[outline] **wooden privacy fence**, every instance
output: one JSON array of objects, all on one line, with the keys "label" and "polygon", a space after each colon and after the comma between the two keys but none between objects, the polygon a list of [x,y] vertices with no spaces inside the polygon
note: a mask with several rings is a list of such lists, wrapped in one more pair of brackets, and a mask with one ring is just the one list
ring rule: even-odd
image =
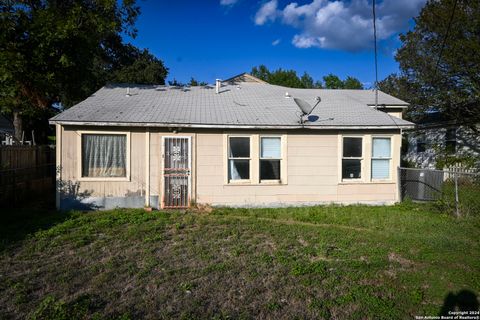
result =
[{"label": "wooden privacy fence", "polygon": [[55,163],[55,147],[40,145],[42,146],[0,146],[0,170],[8,169],[27,168],[43,165]]},{"label": "wooden privacy fence", "polygon": [[53,203],[55,198],[55,178],[56,174],[55,161],[55,149],[48,146],[2,146],[0,149],[0,207],[14,207],[20,205],[27,205],[39,200],[51,202]]}]

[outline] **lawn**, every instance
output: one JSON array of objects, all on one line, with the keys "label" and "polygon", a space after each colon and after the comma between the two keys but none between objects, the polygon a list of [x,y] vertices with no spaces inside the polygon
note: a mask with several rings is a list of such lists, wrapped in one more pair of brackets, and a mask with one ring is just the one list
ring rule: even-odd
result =
[{"label": "lawn", "polygon": [[416,315],[437,315],[456,304],[478,305],[477,296],[480,292],[480,219],[476,217],[456,219],[450,216],[432,212],[425,206],[404,204],[392,207],[338,206],[274,209],[216,209],[211,212],[189,211],[185,212],[165,211],[122,210],[60,213],[42,210],[18,210],[3,214],[0,233],[0,318],[62,319],[213,318],[256,318],[411,319]]}]

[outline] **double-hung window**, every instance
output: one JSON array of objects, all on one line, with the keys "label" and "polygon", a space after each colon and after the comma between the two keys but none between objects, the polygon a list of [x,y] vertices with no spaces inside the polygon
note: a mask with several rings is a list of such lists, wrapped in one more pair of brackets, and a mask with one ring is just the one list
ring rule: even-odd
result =
[{"label": "double-hung window", "polygon": [[391,139],[387,137],[372,137],[372,153],[371,172],[371,176],[372,180],[383,179],[390,179],[391,147]]},{"label": "double-hung window", "polygon": [[423,134],[419,134],[416,138],[416,152],[424,152],[426,151],[426,147],[425,134],[421,133]]},{"label": "double-hung window", "polygon": [[250,137],[229,137],[228,146],[228,181],[235,181],[250,180]]},{"label": "double-hung window", "polygon": [[281,177],[281,162],[282,158],[281,149],[281,137],[260,137],[260,181],[273,180],[280,181]]},{"label": "double-hung window", "polygon": [[127,134],[81,134],[81,177],[92,178],[118,178],[127,177]]},{"label": "double-hung window", "polygon": [[361,137],[343,137],[343,143],[342,166],[342,180],[355,179],[361,179],[362,164],[363,154],[362,152],[363,140]]},{"label": "double-hung window", "polygon": [[453,154],[456,152],[457,140],[457,132],[456,128],[451,128],[446,130],[445,139],[445,148],[447,153],[449,154]]}]

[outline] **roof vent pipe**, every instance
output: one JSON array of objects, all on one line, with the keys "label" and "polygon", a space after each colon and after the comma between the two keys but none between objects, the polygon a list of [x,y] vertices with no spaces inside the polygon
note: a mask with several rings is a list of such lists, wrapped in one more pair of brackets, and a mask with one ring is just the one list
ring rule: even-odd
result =
[{"label": "roof vent pipe", "polygon": [[220,93],[221,83],[221,79],[216,79],[216,87],[215,85],[216,94],[219,94]]},{"label": "roof vent pipe", "polygon": [[127,97],[131,96],[130,92],[130,88],[128,86],[126,89],[126,97]]}]

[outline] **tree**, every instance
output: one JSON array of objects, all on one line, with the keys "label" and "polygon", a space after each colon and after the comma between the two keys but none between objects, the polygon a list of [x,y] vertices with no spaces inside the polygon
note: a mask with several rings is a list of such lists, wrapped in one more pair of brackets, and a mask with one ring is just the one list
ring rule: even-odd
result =
[{"label": "tree", "polygon": [[[409,102],[412,106],[421,105],[425,105],[427,104],[424,100],[418,83],[412,82],[406,77],[402,75],[395,74],[391,74],[386,78],[378,82],[378,88],[384,92],[400,99]],[[409,120],[415,121],[423,116],[423,112],[419,112],[418,108],[411,108],[406,109],[405,118]]]},{"label": "tree", "polygon": [[208,83],[203,81],[198,81],[192,77],[191,78],[191,79],[188,84],[190,86],[204,86],[208,85]]},{"label": "tree", "polygon": [[353,77],[349,76],[343,81],[343,89],[364,89],[363,86],[363,84],[357,79]]},{"label": "tree", "polygon": [[191,78],[191,79],[189,83],[188,84],[188,85],[193,86],[198,86],[199,84],[197,80],[192,77]]},{"label": "tree", "polygon": [[343,89],[344,85],[342,80],[337,76],[330,73],[326,76],[323,77],[323,79],[325,84],[325,88],[330,89]]},{"label": "tree", "polygon": [[313,79],[305,72],[301,79],[298,75],[295,70],[285,70],[281,68],[274,71],[270,71],[265,65],[260,65],[260,66],[252,68],[251,74],[254,76],[271,84],[289,87],[296,88],[304,88],[311,80],[313,83]]},{"label": "tree", "polygon": [[173,81],[168,81],[168,85],[170,86],[174,86],[181,87],[185,86],[185,84],[179,81],[177,81],[174,77]]},{"label": "tree", "polygon": [[250,74],[264,81],[269,82],[268,80],[269,80],[271,73],[265,65],[261,65],[257,67],[253,67]]},{"label": "tree", "polygon": [[280,85],[293,88],[304,88],[304,85],[294,70],[284,70],[280,68],[275,71],[271,73],[270,74],[267,82],[272,83],[270,84]]},{"label": "tree", "polygon": [[151,54],[147,49],[141,50],[132,46],[131,63],[122,66],[113,72],[111,77],[106,78],[111,82],[146,84],[157,84],[164,85],[168,70],[164,65],[163,62]]},{"label": "tree", "polygon": [[300,80],[303,86],[303,88],[313,88],[315,87],[313,78],[307,73],[305,71]]},{"label": "tree", "polygon": [[269,83],[272,84],[295,88],[315,88],[320,89],[324,87],[328,89],[363,89],[362,83],[356,78],[349,76],[343,81],[337,76],[332,74],[323,77],[325,85],[324,86],[320,80],[315,81],[307,72],[304,72],[302,76],[299,78],[295,70],[285,70],[280,68],[274,71],[270,71],[265,65],[260,65],[260,66],[252,68],[251,74],[256,77]]},{"label": "tree", "polygon": [[396,56],[402,72],[400,79],[404,79],[408,84],[409,98],[416,98],[413,105],[416,114],[420,114],[430,109],[434,108],[450,118],[465,123],[478,124],[480,120],[480,23],[480,1],[446,0],[440,1],[429,1],[415,20],[415,26],[413,30],[400,36],[402,44]]},{"label": "tree", "polygon": [[314,88],[321,89],[323,88],[323,85],[321,81],[320,80],[316,80],[318,81],[315,81]]},{"label": "tree", "polygon": [[134,0],[112,1],[99,1],[81,0],[71,1],[37,0],[26,1],[18,0],[6,0],[0,6],[0,106],[3,112],[11,112],[15,120],[17,138],[22,134],[21,119],[24,115],[36,113],[28,110],[47,109],[59,102],[68,107],[84,99],[108,81],[163,82],[167,72],[162,63],[147,51],[123,44],[121,35],[126,34],[134,37],[136,33],[134,23],[139,13],[139,9]]}]

